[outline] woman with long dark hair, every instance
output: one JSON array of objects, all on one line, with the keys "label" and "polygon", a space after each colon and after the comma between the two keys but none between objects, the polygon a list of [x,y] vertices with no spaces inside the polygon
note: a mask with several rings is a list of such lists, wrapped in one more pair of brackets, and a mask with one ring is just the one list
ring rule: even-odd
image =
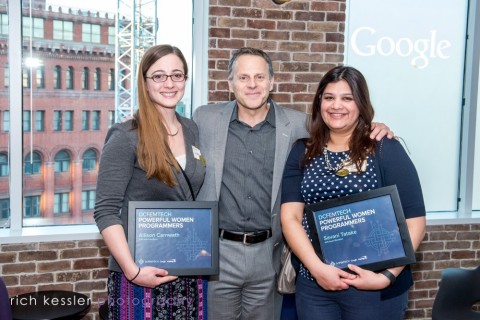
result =
[{"label": "woman with long dark hair", "polygon": [[358,70],[347,66],[340,66],[329,70],[321,80],[313,103],[311,121],[309,126],[310,138],[296,142],[288,158],[283,178],[281,216],[282,230],[288,243],[300,261],[296,284],[296,303],[299,319],[348,320],[382,319],[401,320],[407,307],[408,291],[413,282],[410,266],[401,266],[375,272],[350,264],[349,272],[324,263],[318,258],[311,243],[310,228],[304,214],[305,205],[345,196],[390,185],[397,185],[413,248],[417,249],[425,234],[425,208],[420,183],[415,167],[398,140],[382,139],[379,143],[369,138],[374,112],[370,99],[366,80]]}]

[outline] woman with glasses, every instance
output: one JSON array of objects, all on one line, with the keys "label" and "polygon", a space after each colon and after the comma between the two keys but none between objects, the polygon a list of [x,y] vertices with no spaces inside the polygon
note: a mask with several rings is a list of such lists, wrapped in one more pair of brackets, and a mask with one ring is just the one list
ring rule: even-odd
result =
[{"label": "woman with glasses", "polygon": [[203,182],[205,171],[205,164],[198,148],[198,128],[192,120],[182,117],[175,112],[176,106],[184,94],[188,70],[186,60],[178,48],[168,45],[159,45],[151,48],[145,53],[140,63],[137,77],[138,95],[138,109],[131,120],[113,125],[107,135],[101,157],[96,191],[97,195],[94,216],[98,227],[111,254],[109,261],[108,296],[109,319],[202,319],[204,311],[203,283],[200,277],[180,277],[170,276],[166,270],[148,266],[140,266],[136,264],[127,244],[127,222],[129,201],[179,201],[194,200]]},{"label": "woman with glasses", "polygon": [[[321,202],[390,185],[396,184],[414,251],[418,248],[425,234],[425,208],[420,183],[415,167],[398,140],[384,139],[377,143],[369,138],[374,112],[370,99],[366,80],[358,70],[347,66],[339,66],[328,71],[320,82],[313,103],[309,128],[310,138],[296,143],[292,149],[286,164],[282,184],[282,195],[281,216],[282,230],[288,243],[301,262],[296,282],[296,306],[299,319],[348,320],[381,319],[402,320],[407,307],[408,290],[413,283],[410,265],[399,266],[373,272],[352,264],[348,265],[349,272],[320,261],[312,245],[311,227],[304,213],[304,205]],[[347,238],[356,229],[348,227],[339,230],[335,239],[346,239],[343,243],[346,249],[354,250]],[[348,216],[335,216],[331,220],[326,213],[320,222],[326,225]]]}]

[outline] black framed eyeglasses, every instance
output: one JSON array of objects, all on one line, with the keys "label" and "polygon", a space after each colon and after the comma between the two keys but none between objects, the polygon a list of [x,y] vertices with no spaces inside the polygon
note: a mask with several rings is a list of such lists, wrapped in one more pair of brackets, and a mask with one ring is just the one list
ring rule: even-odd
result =
[{"label": "black framed eyeglasses", "polygon": [[179,72],[170,75],[164,74],[155,74],[150,77],[146,76],[144,77],[147,79],[152,79],[154,82],[159,83],[164,82],[169,78],[174,82],[181,82],[187,79],[187,76],[184,74]]}]

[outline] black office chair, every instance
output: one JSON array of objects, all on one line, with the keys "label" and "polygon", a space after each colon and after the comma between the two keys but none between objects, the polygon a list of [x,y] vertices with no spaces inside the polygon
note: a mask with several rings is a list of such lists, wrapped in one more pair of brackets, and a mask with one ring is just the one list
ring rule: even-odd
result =
[{"label": "black office chair", "polygon": [[443,270],[439,289],[436,296],[432,310],[432,320],[480,320],[480,312],[472,309],[472,307],[475,303],[480,302],[480,266],[475,269],[449,268]]}]

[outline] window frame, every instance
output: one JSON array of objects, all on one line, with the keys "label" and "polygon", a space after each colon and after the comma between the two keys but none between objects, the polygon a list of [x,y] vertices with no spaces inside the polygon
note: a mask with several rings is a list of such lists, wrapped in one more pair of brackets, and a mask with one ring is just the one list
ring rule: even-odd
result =
[{"label": "window frame", "polygon": [[[39,174],[43,173],[42,172],[42,159],[41,155],[37,152],[33,151],[31,157],[31,153],[29,153],[25,156],[24,161],[24,172],[23,170],[24,175],[29,176]],[[30,159],[32,163],[27,163],[30,162]]]},{"label": "window frame", "polygon": [[[102,239],[95,224],[79,225],[65,225],[53,226],[23,227],[23,193],[18,191],[23,189],[23,150],[22,139],[23,135],[22,128],[22,108],[12,108],[9,112],[7,121],[10,140],[10,158],[14,160],[10,165],[10,174],[11,178],[10,185],[10,228],[0,228],[0,239],[2,243],[24,243],[44,241],[51,241],[53,234],[56,241]],[[21,29],[22,9],[20,1],[10,1],[7,19],[9,20],[8,55],[9,68],[16,71],[9,73],[9,85],[8,92],[10,101],[22,101],[23,97],[22,90],[22,38]],[[197,86],[201,86],[203,92],[195,91],[196,96],[203,96],[202,100],[192,97],[193,105],[198,105],[207,103],[208,90],[207,86],[208,68],[206,63],[208,55],[208,34],[204,31],[208,29],[208,11],[209,5],[199,1],[194,8],[194,20],[199,27],[193,29],[196,35],[194,45],[196,54],[192,68],[192,86],[195,76],[198,80]],[[63,85],[63,76],[60,72],[59,80],[60,84],[59,90]],[[62,67],[60,71],[66,70]]]}]

